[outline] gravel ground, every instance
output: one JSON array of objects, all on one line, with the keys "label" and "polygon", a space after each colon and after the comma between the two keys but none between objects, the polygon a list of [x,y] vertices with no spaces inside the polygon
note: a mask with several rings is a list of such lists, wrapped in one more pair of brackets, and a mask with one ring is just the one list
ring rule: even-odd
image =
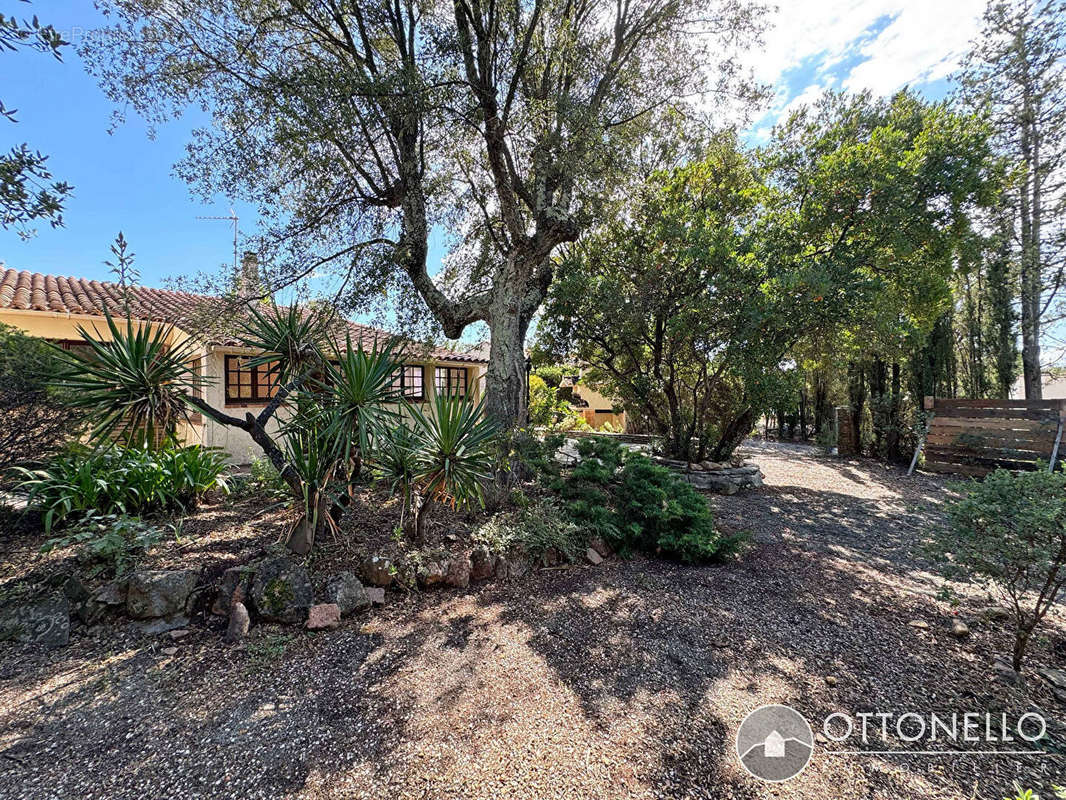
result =
[{"label": "gravel ground", "polygon": [[699,568],[646,560],[542,571],[521,582],[448,593],[391,597],[386,610],[318,636],[261,625],[240,649],[223,648],[217,631],[199,626],[181,640],[143,638],[122,625],[79,632],[68,648],[49,654],[13,644],[0,647],[0,798],[520,798],[998,798],[1005,796],[1013,779],[1044,790],[1066,779],[1059,756],[833,756],[836,745],[821,741],[805,772],[784,784],[764,784],[745,774],[733,750],[735,730],[748,711],[767,703],[790,703],[816,723],[835,711],[1043,711],[1059,744],[1064,710],[1034,672],[1038,666],[1064,666],[1066,622],[1057,614],[1027,666],[1025,689],[1013,689],[993,679],[992,657],[1008,648],[1005,623],[982,621],[978,611],[989,599],[971,593],[957,610],[974,631],[965,641],[951,637],[952,607],[936,599],[939,583],[915,553],[953,482],[925,475],[909,477],[870,462],[822,459],[808,448],[750,443],[747,449],[763,467],[767,486],[744,496],[711,498],[724,524],[753,532],[755,546],[737,563]]}]

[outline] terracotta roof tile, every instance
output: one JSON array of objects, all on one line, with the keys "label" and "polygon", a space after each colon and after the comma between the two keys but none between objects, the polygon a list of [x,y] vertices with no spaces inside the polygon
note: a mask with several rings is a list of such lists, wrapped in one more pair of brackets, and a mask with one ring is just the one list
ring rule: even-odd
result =
[{"label": "terracotta roof tile", "polygon": [[[78,278],[47,275],[3,268],[0,264],[0,310],[9,309],[53,312],[102,316],[105,308],[113,314],[124,314],[123,291],[118,284]],[[223,298],[133,285],[127,289],[131,314],[134,318],[173,324],[212,343],[232,346],[237,343],[232,333],[243,306]],[[353,322],[345,321],[353,343],[368,345],[392,336],[388,331]],[[483,364],[486,360],[478,353],[458,353],[445,348],[431,348],[427,355],[433,359]]]}]

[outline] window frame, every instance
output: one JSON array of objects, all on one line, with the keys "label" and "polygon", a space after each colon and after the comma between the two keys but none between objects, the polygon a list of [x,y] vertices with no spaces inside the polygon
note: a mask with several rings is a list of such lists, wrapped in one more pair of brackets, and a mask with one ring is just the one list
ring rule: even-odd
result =
[{"label": "window frame", "polygon": [[[227,354],[224,357],[223,383],[224,387],[224,405],[233,407],[267,405],[274,397],[280,388],[280,384],[276,379],[271,381],[269,376],[273,373],[276,377],[278,364],[276,363],[231,368],[232,361],[247,361],[255,358],[255,355]],[[252,378],[248,385],[251,391],[251,397],[240,397],[241,382],[239,380],[235,385],[231,383],[231,375],[234,371],[237,375],[246,372],[251,374]],[[265,372],[268,377],[266,394],[262,393],[259,377],[261,372]],[[235,396],[231,389],[236,389]]]},{"label": "window frame", "polygon": [[[468,395],[470,388],[469,371],[466,367],[444,366],[436,366],[434,374],[434,388],[437,393],[451,394],[462,399]],[[461,392],[452,392],[453,385],[457,386],[461,383]],[[461,382],[457,380],[453,382],[453,374],[462,376]],[[444,379],[442,384],[442,371]]]},{"label": "window frame", "polygon": [[[392,388],[399,390],[404,399],[410,402],[425,402],[425,366],[420,364],[401,364],[397,369],[390,384]],[[408,370],[412,372],[410,379],[417,375],[417,381],[409,382]],[[417,394],[411,392],[417,385]]]}]

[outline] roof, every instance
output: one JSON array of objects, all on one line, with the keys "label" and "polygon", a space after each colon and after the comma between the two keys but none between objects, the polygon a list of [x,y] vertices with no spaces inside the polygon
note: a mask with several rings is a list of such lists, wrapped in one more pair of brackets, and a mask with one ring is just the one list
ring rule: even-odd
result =
[{"label": "roof", "polygon": [[[238,344],[232,333],[236,321],[246,307],[245,303],[234,299],[138,286],[123,287],[117,283],[34,273],[7,268],[0,270],[0,312],[6,309],[104,316],[105,309],[113,315],[125,315],[127,300],[131,316],[136,319],[172,324],[212,344],[233,345]],[[386,330],[345,320],[347,333],[351,335],[353,343],[369,345],[374,341],[393,337]],[[456,352],[444,347],[431,347],[425,355],[436,360],[475,363],[484,363],[488,360],[477,353]]]}]

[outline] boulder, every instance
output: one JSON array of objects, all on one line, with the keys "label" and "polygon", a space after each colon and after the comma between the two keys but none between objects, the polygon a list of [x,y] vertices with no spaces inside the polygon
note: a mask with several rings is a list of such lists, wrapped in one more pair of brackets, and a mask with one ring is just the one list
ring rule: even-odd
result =
[{"label": "boulder", "polygon": [[465,588],[469,587],[471,576],[471,559],[469,555],[462,553],[454,556],[448,561],[444,579],[445,584],[451,587],[460,588]]},{"label": "boulder", "polygon": [[350,572],[345,571],[329,577],[325,585],[325,602],[337,605],[342,616],[367,609],[371,606],[371,601],[366,589],[356,576]]},{"label": "boulder", "polygon": [[183,613],[186,609],[186,603],[198,580],[199,572],[195,570],[154,570],[134,573],[129,580],[126,599],[127,614],[138,619],[148,619],[171,616]]},{"label": "boulder", "polygon": [[496,559],[486,546],[482,545],[474,548],[470,555],[471,567],[469,578],[474,581],[487,579],[493,576],[495,568]]},{"label": "boulder", "polygon": [[301,564],[287,557],[274,557],[260,562],[256,569],[249,596],[257,614],[265,620],[295,624],[303,623],[313,602],[313,590],[309,574]]},{"label": "boulder", "polygon": [[444,582],[446,569],[445,565],[438,561],[427,561],[418,568],[417,573],[418,582],[424,587],[429,588],[440,585]]},{"label": "boulder", "polygon": [[532,567],[529,558],[523,553],[519,551],[512,551],[505,555],[501,555],[496,558],[494,573],[497,579],[504,580],[521,578],[529,573]]},{"label": "boulder", "polygon": [[125,606],[127,599],[128,582],[125,580],[117,580],[106,584],[97,591],[93,597],[93,600],[105,606]]},{"label": "boulder", "polygon": [[341,611],[339,606],[334,603],[315,604],[310,608],[307,621],[304,626],[309,630],[328,630],[337,628],[340,624],[341,618]]},{"label": "boulder", "polygon": [[16,601],[4,609],[0,609],[0,639],[13,639],[20,642],[39,644],[47,648],[63,647],[69,642],[70,622],[70,602],[64,594],[53,594],[45,596]]},{"label": "boulder", "polygon": [[243,600],[248,594],[252,578],[252,571],[246,564],[226,569],[221,578],[215,599],[211,608],[211,613],[218,616],[228,616],[236,591],[240,589],[240,594],[237,599]]},{"label": "boulder", "polygon": [[363,561],[361,567],[361,576],[364,581],[374,586],[387,587],[393,583],[395,576],[395,571],[392,563],[389,559],[379,556],[370,556]]},{"label": "boulder", "polygon": [[70,576],[63,585],[63,594],[68,600],[70,614],[77,618],[80,622],[86,625],[91,625],[98,621],[107,610],[108,606],[96,600],[92,593],[80,578],[76,576]]},{"label": "boulder", "polygon": [[235,644],[242,640],[247,634],[250,626],[250,617],[248,611],[243,602],[237,602],[231,603],[230,610],[229,621],[224,640],[225,644]]},{"label": "boulder", "polygon": [[545,551],[541,559],[542,566],[549,568],[561,565],[565,559],[564,554],[558,548],[552,547],[548,547]]},{"label": "boulder", "polygon": [[970,628],[962,621],[957,619],[953,621],[952,630],[952,634],[957,638],[964,638],[970,635]]},{"label": "boulder", "polygon": [[374,605],[385,605],[385,592],[383,588],[377,587],[367,588],[367,594],[373,606]]},{"label": "boulder", "polygon": [[595,537],[588,541],[588,547],[594,550],[602,557],[607,558],[614,554],[612,550],[601,537]]},{"label": "boulder", "polygon": [[602,556],[597,551],[591,547],[589,547],[586,552],[586,560],[593,565],[599,566],[598,565],[602,564],[603,560]]}]

